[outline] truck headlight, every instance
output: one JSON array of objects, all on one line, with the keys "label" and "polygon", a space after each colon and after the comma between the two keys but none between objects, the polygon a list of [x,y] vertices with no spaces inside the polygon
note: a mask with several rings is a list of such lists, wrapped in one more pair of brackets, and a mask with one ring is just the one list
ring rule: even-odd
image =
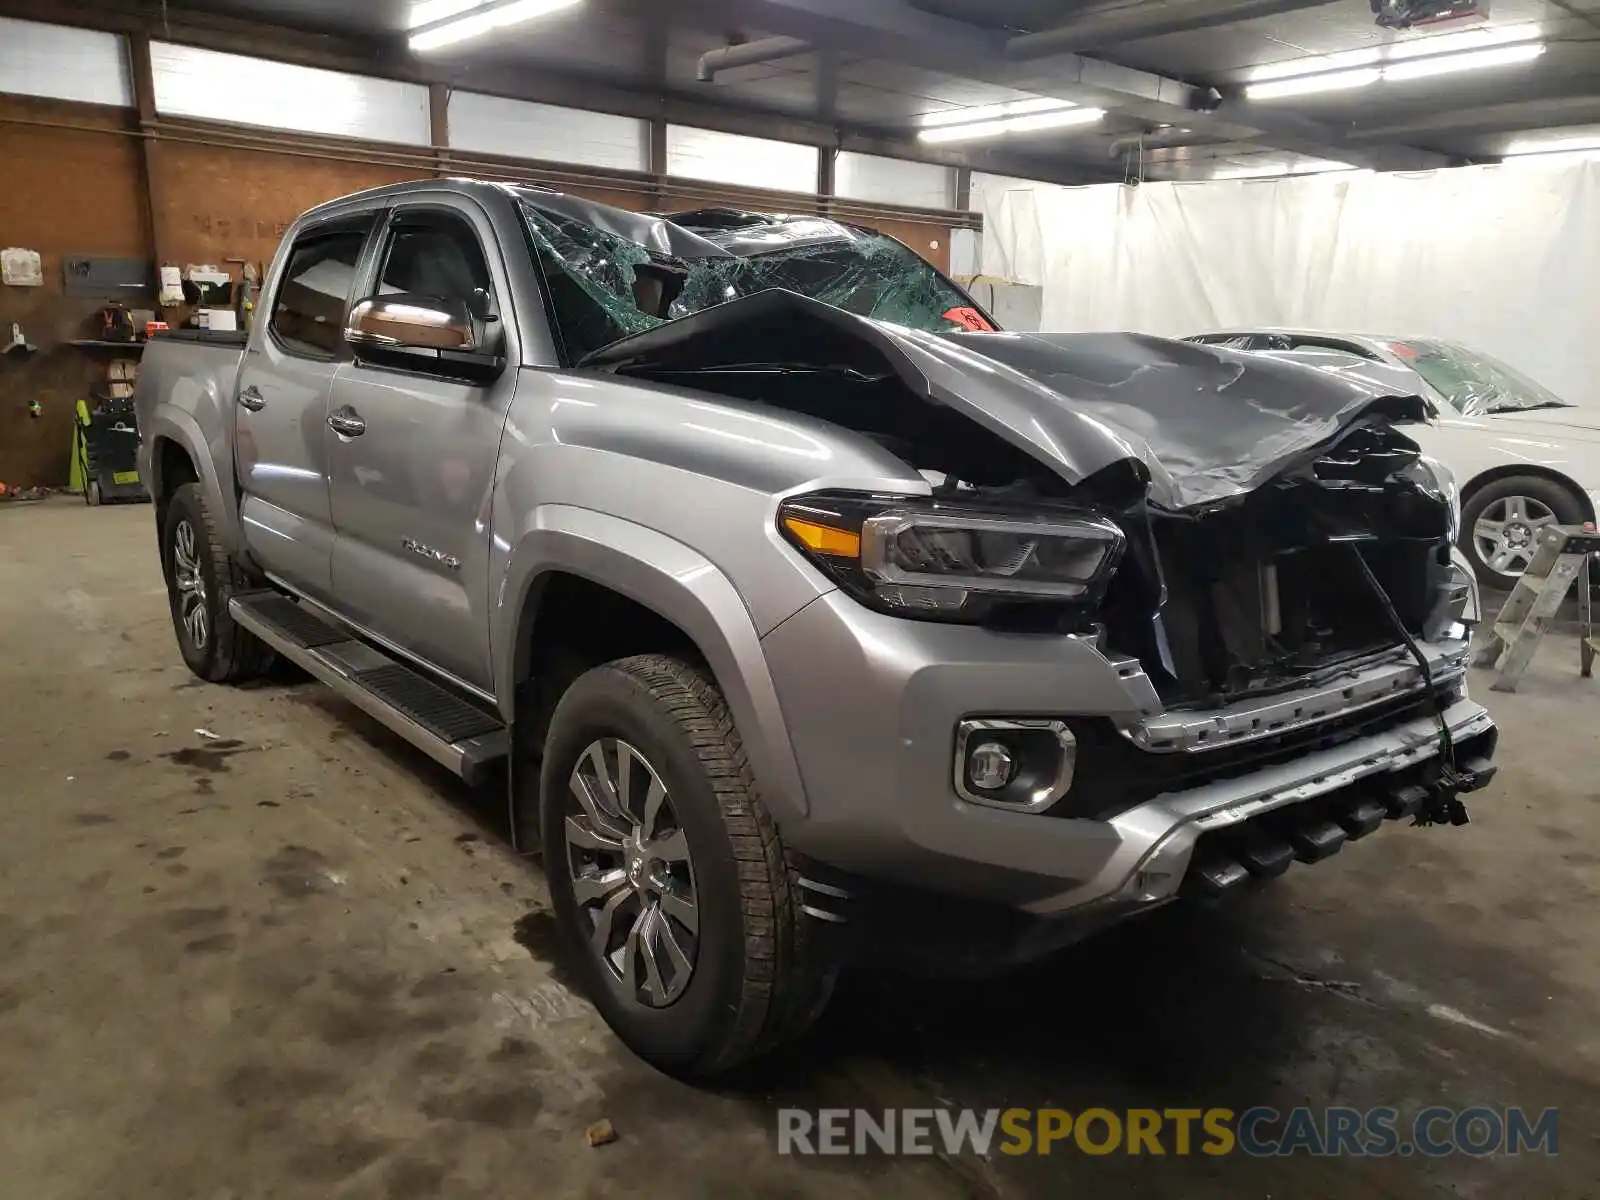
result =
[{"label": "truck headlight", "polygon": [[1001,605],[1092,605],[1099,600],[1121,554],[1125,540],[1119,527],[1094,513],[1068,508],[1044,508],[1026,513],[953,502],[835,492],[796,498],[781,505],[777,524],[785,537],[841,586],[870,605],[896,614],[934,619],[978,621]]}]

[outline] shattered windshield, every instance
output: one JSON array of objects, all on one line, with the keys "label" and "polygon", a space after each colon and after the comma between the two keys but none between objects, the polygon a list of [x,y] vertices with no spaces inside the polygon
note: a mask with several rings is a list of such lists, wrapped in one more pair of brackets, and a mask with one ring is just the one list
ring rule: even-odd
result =
[{"label": "shattered windshield", "polygon": [[1485,354],[1447,343],[1417,340],[1391,343],[1391,349],[1449,401],[1451,405],[1464,414],[1501,413],[1542,408],[1571,406],[1538,383],[1507,365]]},{"label": "shattered windshield", "polygon": [[533,252],[543,272],[567,355],[574,362],[617,340],[734,299],[775,288],[789,290],[861,316],[927,331],[987,330],[992,328],[964,293],[910,249],[888,236],[824,222],[831,234],[811,241],[784,241],[741,257],[687,231],[677,230],[678,253],[645,244],[524,196],[520,203]]}]

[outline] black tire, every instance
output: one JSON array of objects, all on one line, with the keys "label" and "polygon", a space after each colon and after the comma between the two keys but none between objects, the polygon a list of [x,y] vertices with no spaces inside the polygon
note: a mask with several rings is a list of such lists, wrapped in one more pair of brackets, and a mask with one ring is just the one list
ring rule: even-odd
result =
[{"label": "black tire", "polygon": [[[177,488],[167,504],[161,537],[162,559],[174,629],[184,660],[194,674],[207,682],[236,684],[262,675],[273,658],[270,648],[235,623],[228,614],[228,601],[236,591],[247,590],[250,582],[221,547],[221,541],[199,485],[193,482]],[[192,533],[195,562],[204,584],[205,634],[201,642],[186,624],[184,597],[178,582],[178,538],[185,525]]]},{"label": "black tire", "polygon": [[1589,519],[1583,499],[1572,490],[1548,478],[1530,475],[1516,475],[1494,480],[1469,493],[1463,503],[1459,543],[1483,586],[1503,591],[1513,585],[1519,572],[1511,573],[1494,569],[1479,548],[1474,529],[1488,510],[1511,497],[1523,497],[1541,504],[1552,513],[1559,524],[1579,524]]},{"label": "black tire", "polygon": [[[778,830],[764,805],[722,694],[704,670],[663,654],[625,658],[586,672],[564,693],[553,714],[542,763],[539,810],[544,862],[558,924],[587,992],[613,1030],[640,1057],[672,1075],[693,1078],[727,1071],[798,1035],[818,1017],[830,995],[836,972],[818,950],[810,919],[800,911],[800,888],[788,865]],[[575,897],[565,829],[571,775],[590,744],[605,737],[621,739],[642,753],[660,777],[692,856],[699,929],[695,963],[683,994],[663,1008],[627,996],[589,943],[589,924]]]}]

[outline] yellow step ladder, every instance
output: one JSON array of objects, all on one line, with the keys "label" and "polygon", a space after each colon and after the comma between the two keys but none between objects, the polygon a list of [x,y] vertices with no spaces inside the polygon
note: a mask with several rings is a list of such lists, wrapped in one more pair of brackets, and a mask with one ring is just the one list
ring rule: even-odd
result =
[{"label": "yellow step ladder", "polygon": [[1516,583],[1495,620],[1490,638],[1478,657],[1477,666],[1494,667],[1504,653],[1505,657],[1491,690],[1513,693],[1574,582],[1579,582],[1579,630],[1580,674],[1591,678],[1594,658],[1600,643],[1594,633],[1591,616],[1591,560],[1600,550],[1600,533],[1593,522],[1580,526],[1544,526],[1532,562]]}]

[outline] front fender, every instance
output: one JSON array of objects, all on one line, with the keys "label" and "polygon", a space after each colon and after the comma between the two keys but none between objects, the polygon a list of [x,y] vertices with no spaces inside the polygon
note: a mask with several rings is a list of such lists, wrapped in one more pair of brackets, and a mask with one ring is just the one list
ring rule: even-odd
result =
[{"label": "front fender", "polygon": [[804,819],[807,809],[802,783],[777,695],[754,623],[736,587],[713,563],[688,546],[649,528],[594,510],[565,505],[545,505],[537,508],[514,542],[497,541],[491,639],[497,695],[502,712],[513,715],[517,674],[515,667],[518,634],[532,588],[542,575],[560,570],[607,587],[656,612],[687,634],[699,648],[723,693],[769,807],[778,821]]}]

